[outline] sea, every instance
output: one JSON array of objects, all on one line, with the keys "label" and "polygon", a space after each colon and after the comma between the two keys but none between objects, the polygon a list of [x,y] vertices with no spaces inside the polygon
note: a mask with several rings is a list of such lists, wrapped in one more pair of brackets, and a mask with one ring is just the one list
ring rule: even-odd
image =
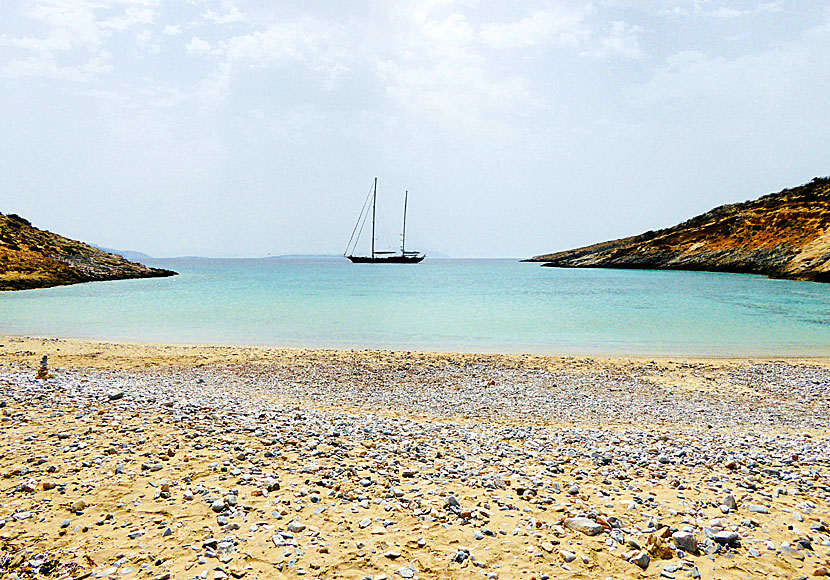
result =
[{"label": "sea", "polygon": [[520,353],[578,356],[598,355],[691,356],[830,356],[830,285],[770,279],[755,275],[700,272],[549,268],[512,259],[427,259],[418,265],[352,264],[342,257],[297,257],[289,258],[237,259],[178,258],[146,260],[148,265],[176,270],[178,277],[102,282],[0,294],[0,334],[162,343],[263,345],[304,348],[409,350],[449,352]]}]

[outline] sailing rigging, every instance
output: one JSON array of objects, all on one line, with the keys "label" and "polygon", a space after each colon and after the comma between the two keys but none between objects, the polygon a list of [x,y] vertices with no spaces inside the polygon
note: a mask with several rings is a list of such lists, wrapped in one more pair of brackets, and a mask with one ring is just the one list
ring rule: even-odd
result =
[{"label": "sailing rigging", "polygon": [[[405,194],[403,217],[403,223],[400,253],[383,251],[376,251],[375,242],[377,195],[377,178],[375,178],[371,192],[364,202],[363,207],[356,223],[344,254],[352,263],[420,263],[426,255],[416,251],[407,251],[405,247],[406,231],[406,219],[408,195],[408,190]],[[371,252],[369,256],[362,256],[354,255],[356,247],[369,213],[367,204],[371,196],[372,231],[371,236]]]}]

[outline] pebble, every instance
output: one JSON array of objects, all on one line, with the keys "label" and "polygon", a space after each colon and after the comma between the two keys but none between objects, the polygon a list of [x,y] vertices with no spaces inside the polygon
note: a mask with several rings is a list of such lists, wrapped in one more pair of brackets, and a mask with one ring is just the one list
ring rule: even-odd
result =
[{"label": "pebble", "polygon": [[628,560],[645,571],[651,562],[651,558],[648,553],[644,551],[641,551]]},{"label": "pebble", "polygon": [[686,552],[694,554],[698,552],[698,541],[692,533],[679,531],[672,534],[672,538],[674,541],[677,548]]},{"label": "pebble", "polygon": [[[144,377],[123,371],[60,373],[61,390],[49,395],[96,403],[105,414],[94,429],[108,429],[125,481],[143,467],[140,492],[117,511],[94,499],[87,517],[74,517],[80,531],[90,520],[131,539],[139,530],[118,528],[129,520],[123,513],[141,504],[133,513],[157,513],[197,497],[186,509],[202,516],[215,512],[224,537],[243,526],[235,541],[254,547],[265,532],[275,559],[284,557],[283,575],[326,576],[326,568],[314,568],[308,553],[338,554],[337,542],[321,532],[291,536],[307,529],[294,518],[302,514],[313,531],[315,507],[338,519],[344,514],[371,514],[387,545],[364,539],[366,559],[431,558],[444,545],[430,534],[444,530],[527,543],[537,554],[553,553],[583,576],[594,551],[616,554],[620,546],[629,546],[628,561],[644,570],[651,564],[645,538],[662,534],[675,561],[702,548],[717,568],[759,550],[738,551],[743,533],[748,544],[764,545],[766,529],[778,520],[763,517],[763,526],[739,513],[778,514],[783,502],[809,523],[801,526],[788,515],[790,545],[779,550],[790,558],[811,553],[798,538],[810,534],[818,556],[825,557],[826,521],[827,481],[823,471],[829,457],[825,438],[764,429],[765,425],[820,430],[829,426],[821,411],[823,391],[786,365],[764,364],[730,372],[729,384],[751,386],[755,391],[783,397],[798,411],[782,410],[761,398],[747,404],[724,388],[711,398],[703,391],[678,391],[650,382],[648,370],[597,372],[587,365],[584,374],[542,370],[518,356],[511,367],[492,372],[485,358],[461,367],[450,364],[415,375],[398,369],[382,380],[363,380],[369,370],[334,364],[260,369],[255,365],[241,373],[206,368],[183,371],[152,370]],[[49,480],[60,484],[57,493],[10,496],[30,503],[2,513],[12,530],[21,514],[41,514],[32,502],[47,497],[64,508],[86,491],[65,483],[86,481],[98,470],[111,476],[114,464],[107,451],[69,420],[65,438],[40,436],[24,442],[32,446],[49,444],[63,470]],[[190,435],[202,421],[213,429],[171,454],[172,442],[153,442],[149,432],[128,430],[150,411],[165,424],[188,425]],[[210,454],[218,480],[203,490],[182,457],[194,457],[194,448]],[[474,569],[487,563],[486,577],[510,563],[445,548],[444,561]],[[24,491],[33,477],[40,482],[49,463],[37,466],[34,459],[9,478]],[[134,547],[179,530],[166,515],[146,524],[147,534]],[[101,405],[102,393],[118,383],[130,389],[119,405]],[[223,540],[203,549],[215,557],[233,558],[239,548]],[[660,574],[696,577],[694,565],[665,566]],[[475,386],[482,371],[498,377],[484,398]],[[456,416],[506,418],[483,426],[451,419]],[[370,528],[373,518],[346,515],[342,527],[359,520],[359,529]],[[404,550],[399,529],[426,535],[430,543],[412,537]],[[637,428],[642,419],[658,419],[671,428]],[[39,392],[19,378],[4,378],[24,385],[13,398]],[[350,401],[360,401],[367,411],[355,416],[344,411]],[[147,476],[158,469],[169,479],[152,488]],[[326,410],[303,403],[312,395],[326,401]],[[104,509],[113,509],[119,526],[106,525]],[[299,401],[289,408],[272,402],[280,397]],[[394,574],[413,578],[417,571],[405,566]],[[285,537],[277,533],[278,520],[289,521]],[[591,577],[604,577],[603,557]],[[208,572],[193,568],[183,580]],[[176,372],[191,379],[171,384]],[[755,563],[774,566],[774,556]],[[475,546],[499,549],[497,541]],[[401,358],[400,369],[416,363]],[[608,422],[629,426],[607,429]],[[390,416],[372,412],[391,408]],[[54,403],[37,399],[46,409]],[[456,494],[445,496],[448,484]],[[566,426],[547,427],[558,420]]]},{"label": "pebble", "polygon": [[564,525],[565,527],[582,533],[589,536],[593,536],[601,533],[605,530],[602,525],[588,518],[583,517],[565,518]]},{"label": "pebble", "polygon": [[713,540],[719,544],[728,546],[733,547],[738,547],[740,542],[740,536],[737,532],[727,531],[722,531],[714,534]]}]

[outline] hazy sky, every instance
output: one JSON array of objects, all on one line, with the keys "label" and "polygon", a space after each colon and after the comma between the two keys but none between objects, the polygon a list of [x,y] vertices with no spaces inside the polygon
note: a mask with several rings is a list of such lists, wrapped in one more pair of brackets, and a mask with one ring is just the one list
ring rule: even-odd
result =
[{"label": "hazy sky", "polygon": [[668,226],[722,203],[746,200],[830,173],[830,1],[652,0],[559,1],[431,0],[411,2],[188,0],[2,0],[0,22],[0,213],[20,213],[39,227],[109,247],[138,250],[155,255],[260,256],[285,253],[342,253],[373,177],[379,177],[379,214],[390,242],[397,242],[404,188],[410,191],[408,247],[458,256],[528,256]]}]

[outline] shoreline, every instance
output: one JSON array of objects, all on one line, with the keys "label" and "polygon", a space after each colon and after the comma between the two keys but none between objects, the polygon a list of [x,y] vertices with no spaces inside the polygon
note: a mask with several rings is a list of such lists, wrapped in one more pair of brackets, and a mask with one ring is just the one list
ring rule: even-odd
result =
[{"label": "shoreline", "polygon": [[[283,356],[304,353],[325,353],[336,355],[359,353],[391,356],[416,354],[420,356],[447,359],[487,358],[495,360],[526,359],[558,361],[581,359],[604,362],[619,361],[641,362],[648,361],[671,362],[683,361],[701,363],[713,363],[766,362],[783,361],[796,364],[813,364],[830,366],[830,355],[763,354],[743,355],[729,354],[719,355],[626,353],[594,354],[587,352],[574,353],[510,352],[491,351],[388,348],[353,348],[285,346],[265,344],[244,344],[205,342],[169,342],[68,337],[8,334],[0,334],[0,357],[7,349],[7,343],[48,355],[49,344],[61,344],[77,357],[102,349],[108,351],[117,350],[129,358],[145,358],[148,352],[158,354],[165,352],[172,364],[186,364],[187,354],[199,350],[221,353],[230,360],[235,360],[241,351],[260,358],[275,354]],[[173,362],[178,358],[184,358],[178,362]]]},{"label": "shoreline", "polygon": [[[147,344],[4,336],[0,338],[0,529],[0,556],[8,578],[122,578],[126,580],[213,580],[269,578],[432,579],[684,578],[807,577],[830,568],[830,359],[755,359],[558,357]],[[35,379],[42,354],[49,356],[49,379]]]}]

